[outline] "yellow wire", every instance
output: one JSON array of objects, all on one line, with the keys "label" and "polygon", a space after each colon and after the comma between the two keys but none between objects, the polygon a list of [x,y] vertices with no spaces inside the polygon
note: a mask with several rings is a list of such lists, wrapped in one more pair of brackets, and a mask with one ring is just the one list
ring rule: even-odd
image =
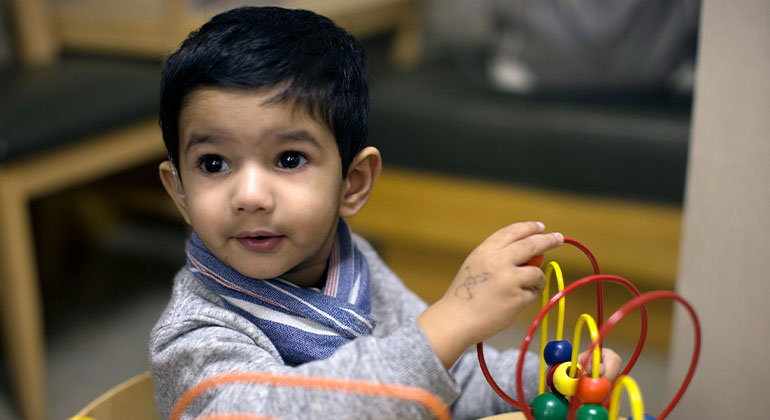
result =
[{"label": "yellow wire", "polygon": [[[545,307],[550,299],[550,285],[551,275],[555,273],[556,277],[558,292],[564,291],[564,281],[562,272],[559,265],[554,261],[550,261],[545,270],[546,284],[542,296],[541,310]],[[540,355],[539,394],[545,393],[545,369],[544,350],[547,343],[548,319],[548,313],[546,313],[543,318],[541,326],[541,332],[540,336],[541,342]],[[563,332],[565,305],[565,299],[563,296],[558,303],[557,329],[556,334],[556,340],[562,340]]]},{"label": "yellow wire", "polygon": [[622,389],[625,388],[628,394],[631,407],[632,415],[634,419],[644,419],[644,407],[641,393],[635,380],[629,376],[623,375],[618,380],[612,391],[609,409],[609,420],[617,420],[619,413],[619,401]]},{"label": "yellow wire", "polygon": [[[587,325],[593,343],[598,340],[598,330],[595,320],[588,314],[583,312],[580,316],[576,324],[573,342],[573,348],[570,369],[571,376],[577,374],[577,366],[580,344],[580,338],[583,324]],[[601,349],[599,345],[594,347],[592,357],[592,378],[599,378],[599,370],[601,359]]]}]

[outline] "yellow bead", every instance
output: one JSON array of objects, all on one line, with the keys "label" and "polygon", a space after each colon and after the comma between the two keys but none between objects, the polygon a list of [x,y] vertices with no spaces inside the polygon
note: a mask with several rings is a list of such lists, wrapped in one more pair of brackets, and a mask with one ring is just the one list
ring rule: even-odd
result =
[{"label": "yellow bead", "polygon": [[574,396],[576,392],[578,382],[580,377],[583,373],[583,367],[579,364],[577,364],[577,374],[573,377],[567,373],[572,363],[566,362],[557,366],[553,376],[554,386],[558,392],[565,396]]}]

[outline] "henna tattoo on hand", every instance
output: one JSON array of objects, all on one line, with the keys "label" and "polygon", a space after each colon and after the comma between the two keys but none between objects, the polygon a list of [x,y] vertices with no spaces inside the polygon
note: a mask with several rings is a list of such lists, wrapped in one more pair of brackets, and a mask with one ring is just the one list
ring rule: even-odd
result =
[{"label": "henna tattoo on hand", "polygon": [[466,266],[465,269],[467,272],[467,276],[463,282],[455,289],[455,296],[465,300],[471,300],[473,297],[472,289],[478,284],[489,280],[490,275],[488,272],[484,272],[478,275],[474,276],[470,274],[470,268]]}]

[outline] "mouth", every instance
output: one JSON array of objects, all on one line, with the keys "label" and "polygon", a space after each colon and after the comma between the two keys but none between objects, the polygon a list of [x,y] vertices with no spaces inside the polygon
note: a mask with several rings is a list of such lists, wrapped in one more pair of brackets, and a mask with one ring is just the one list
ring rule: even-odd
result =
[{"label": "mouth", "polygon": [[281,242],[284,237],[285,236],[262,232],[256,233],[239,234],[235,238],[240,242],[242,246],[248,250],[256,252],[269,252],[276,248]]}]

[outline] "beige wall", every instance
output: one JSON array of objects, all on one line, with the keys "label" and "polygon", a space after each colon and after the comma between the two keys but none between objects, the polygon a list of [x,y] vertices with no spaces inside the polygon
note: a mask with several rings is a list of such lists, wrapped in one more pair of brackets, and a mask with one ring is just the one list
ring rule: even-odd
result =
[{"label": "beige wall", "polygon": [[[703,328],[703,348],[695,380],[670,419],[731,419],[770,418],[770,399],[767,395],[770,372],[770,271],[766,265],[770,263],[770,2],[766,0],[707,0],[703,6],[696,96],[677,290],[696,306]],[[692,335],[689,320],[680,311],[675,319],[669,370],[669,389],[679,385],[692,352]]]}]

